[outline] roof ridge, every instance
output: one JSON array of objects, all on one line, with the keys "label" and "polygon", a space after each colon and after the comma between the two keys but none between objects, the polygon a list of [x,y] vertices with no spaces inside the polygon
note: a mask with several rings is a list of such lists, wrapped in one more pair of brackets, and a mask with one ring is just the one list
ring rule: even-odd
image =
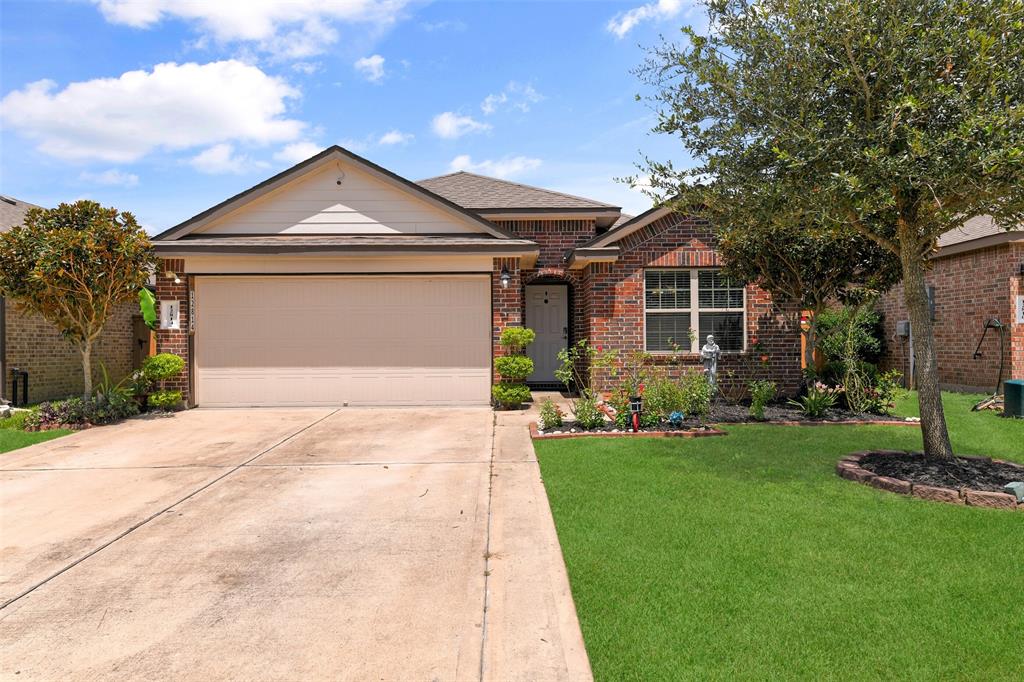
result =
[{"label": "roof ridge", "polygon": [[621,209],[621,207],[603,202],[590,198],[528,184],[513,181],[466,171],[458,171],[417,181],[417,184],[461,174],[494,182],[497,182],[539,192],[590,203],[607,208]]}]

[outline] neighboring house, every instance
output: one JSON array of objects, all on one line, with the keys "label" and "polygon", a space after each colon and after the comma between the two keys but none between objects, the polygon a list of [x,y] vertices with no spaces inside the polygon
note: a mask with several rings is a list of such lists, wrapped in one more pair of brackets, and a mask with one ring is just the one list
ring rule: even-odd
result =
[{"label": "neighboring house", "polygon": [[[926,278],[932,310],[940,385],[947,390],[991,393],[996,386],[1001,359],[1004,367],[1003,379],[1024,379],[1024,322],[1020,308],[1024,303],[1024,231],[1006,231],[995,225],[988,216],[980,216],[967,221],[964,225],[941,236]],[[912,331],[909,327],[902,285],[897,285],[881,299],[880,309],[884,316],[886,351],[883,364],[900,370],[907,376],[911,376]],[[979,350],[980,357],[974,357],[986,323],[994,318],[1006,325],[1004,351],[1000,358],[1000,333],[990,328]]]},{"label": "neighboring house", "polygon": [[631,219],[614,205],[464,172],[413,183],[336,145],[155,237],[159,257],[157,293],[161,309],[160,349],[187,357],[186,372],[178,383],[192,406],[289,405],[487,404],[493,381],[492,358],[502,352],[497,340],[505,326],[529,326],[538,332],[529,352],[536,362],[533,385],[554,384],[558,350],[580,339],[627,354],[646,348],[668,365],[674,341],[687,347],[671,370],[701,366],[696,352],[704,339],[688,341],[689,327],[715,333],[724,351],[723,372],[748,379],[764,348],[771,372],[788,391],[799,382],[799,335],[793,311],[777,310],[757,288],[737,286],[721,276],[708,224],[658,208]]},{"label": "neighboring house", "polygon": [[[23,399],[21,385],[17,396],[12,395],[12,371],[16,369],[28,373],[29,385],[29,402],[79,395],[84,387],[80,353],[63,338],[54,326],[38,315],[23,312],[15,301],[0,297],[0,398],[19,402]],[[93,365],[98,378],[102,362],[113,380],[119,380],[130,372],[133,366],[133,355],[136,344],[133,328],[133,314],[138,312],[138,303],[130,303],[119,307],[111,317],[95,347]],[[28,210],[39,206],[0,195],[0,233],[22,224]]]}]

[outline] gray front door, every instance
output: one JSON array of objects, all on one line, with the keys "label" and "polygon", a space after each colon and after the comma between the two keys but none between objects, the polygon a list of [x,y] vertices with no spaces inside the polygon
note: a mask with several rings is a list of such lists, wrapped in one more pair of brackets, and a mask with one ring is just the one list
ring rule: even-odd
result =
[{"label": "gray front door", "polygon": [[528,354],[535,362],[535,371],[527,381],[533,383],[549,383],[556,382],[555,371],[559,366],[558,353],[568,345],[568,293],[567,286],[563,284],[541,285],[526,286],[526,326],[534,330],[536,334],[536,340],[527,349]]}]

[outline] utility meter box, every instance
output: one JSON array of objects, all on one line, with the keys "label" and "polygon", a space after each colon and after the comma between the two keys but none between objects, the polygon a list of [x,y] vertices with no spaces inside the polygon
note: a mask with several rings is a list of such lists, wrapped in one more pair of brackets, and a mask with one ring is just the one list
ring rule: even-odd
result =
[{"label": "utility meter box", "polygon": [[899,337],[910,337],[910,324],[909,320],[901,320],[896,322],[896,335]]}]

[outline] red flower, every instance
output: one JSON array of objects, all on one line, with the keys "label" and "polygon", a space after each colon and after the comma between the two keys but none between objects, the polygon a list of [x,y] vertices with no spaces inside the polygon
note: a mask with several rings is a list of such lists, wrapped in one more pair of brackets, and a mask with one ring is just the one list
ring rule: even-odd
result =
[{"label": "red flower", "polygon": [[757,337],[753,337],[752,336],[751,341],[753,345],[757,345],[758,344],[758,340]]},{"label": "red flower", "polygon": [[642,383],[638,385],[638,394],[642,395],[644,391],[644,383],[643,385]]},{"label": "red flower", "polygon": [[597,352],[602,352],[603,350],[603,346],[601,345],[597,345],[596,348]]}]

